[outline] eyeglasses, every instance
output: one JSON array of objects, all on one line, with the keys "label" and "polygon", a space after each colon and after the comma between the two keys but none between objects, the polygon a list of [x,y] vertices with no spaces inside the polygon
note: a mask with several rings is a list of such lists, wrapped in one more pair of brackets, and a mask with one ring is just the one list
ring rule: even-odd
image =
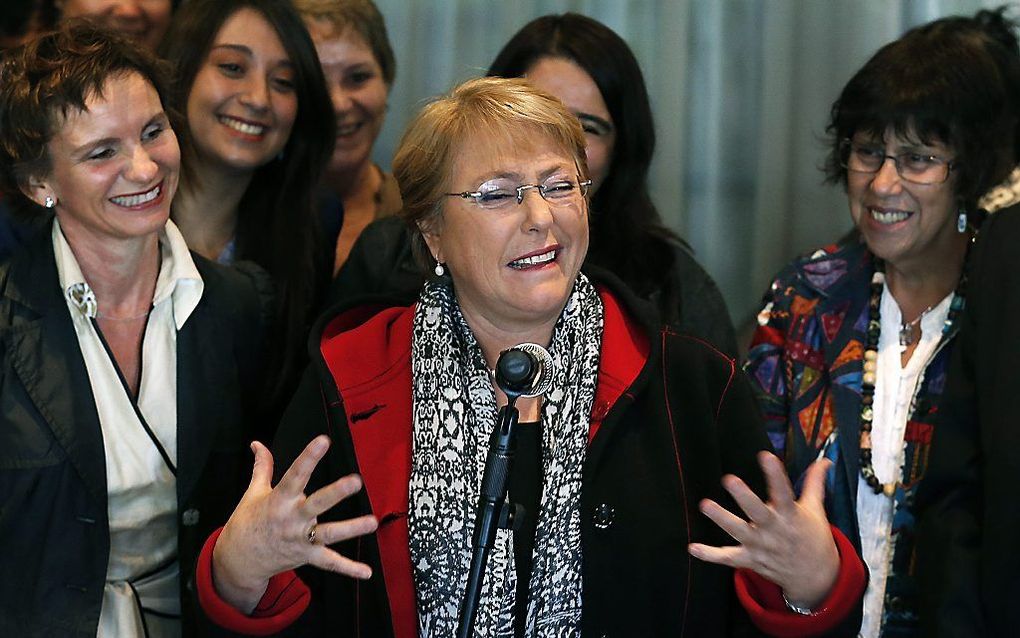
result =
[{"label": "eyeglasses", "polygon": [[581,180],[579,175],[576,179],[554,176],[539,184],[517,184],[506,178],[497,178],[482,183],[476,191],[468,191],[456,193],[444,193],[445,196],[459,197],[470,200],[479,207],[488,210],[496,210],[509,209],[515,201],[517,205],[522,204],[526,191],[536,189],[544,200],[557,207],[570,205],[587,195],[592,180]]},{"label": "eyeglasses", "polygon": [[909,151],[887,156],[884,148],[880,146],[855,143],[846,138],[840,145],[840,165],[849,171],[863,173],[877,173],[882,167],[887,159],[893,160],[899,177],[908,182],[923,185],[929,185],[943,183],[948,179],[950,171],[956,167],[953,161],[933,155]]}]

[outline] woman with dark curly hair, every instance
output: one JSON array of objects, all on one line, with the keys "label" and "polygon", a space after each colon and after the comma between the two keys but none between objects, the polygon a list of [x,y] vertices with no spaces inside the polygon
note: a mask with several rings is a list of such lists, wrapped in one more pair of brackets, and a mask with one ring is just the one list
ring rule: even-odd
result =
[{"label": "woman with dark curly hair", "polygon": [[976,208],[980,196],[1004,178],[1015,164],[1020,68],[1012,26],[999,12],[981,12],[974,18],[948,18],[918,27],[878,51],[848,82],[831,110],[827,177],[844,186],[858,236],[795,260],[777,276],[766,295],[746,367],[765,414],[772,444],[785,455],[788,473],[796,481],[819,456],[833,459],[827,499],[832,519],[858,546],[871,572],[860,635],[871,638],[914,635],[917,630],[917,583],[915,577],[913,500],[927,469],[930,445],[944,391],[947,362],[954,345],[967,293],[966,263],[969,247],[982,213]]}]

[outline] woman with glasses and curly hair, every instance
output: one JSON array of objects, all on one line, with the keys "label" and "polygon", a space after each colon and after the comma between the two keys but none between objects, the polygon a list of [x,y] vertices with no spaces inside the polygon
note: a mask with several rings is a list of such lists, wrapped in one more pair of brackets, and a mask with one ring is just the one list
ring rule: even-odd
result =
[{"label": "woman with glasses and curly hair", "polygon": [[852,77],[831,109],[828,178],[846,189],[850,213],[859,235],[794,261],[778,274],[767,293],[746,366],[776,449],[785,455],[788,473],[796,481],[819,456],[833,459],[827,499],[833,522],[855,541],[871,571],[860,635],[867,637],[915,635],[917,624],[917,585],[915,578],[913,499],[927,469],[930,444],[945,384],[946,369],[967,296],[966,261],[981,212],[976,208],[980,196],[1004,178],[1015,164],[1020,81],[1015,35],[1001,12],[981,12],[974,18],[946,18],[917,28],[880,50]]}]

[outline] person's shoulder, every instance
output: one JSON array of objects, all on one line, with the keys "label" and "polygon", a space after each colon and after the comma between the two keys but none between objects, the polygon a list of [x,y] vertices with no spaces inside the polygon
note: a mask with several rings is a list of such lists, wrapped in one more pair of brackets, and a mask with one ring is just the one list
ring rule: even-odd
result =
[{"label": "person's shoulder", "polygon": [[979,240],[989,244],[1015,246],[1020,237],[1020,203],[989,214],[982,226],[978,236]]},{"label": "person's shoulder", "polygon": [[362,302],[352,306],[335,308],[320,317],[310,335],[310,349],[316,350],[335,378],[340,389],[359,385],[385,374],[403,364],[409,365],[415,305],[405,305],[380,298],[374,302]]},{"label": "person's shoulder", "polygon": [[633,293],[615,277],[605,271],[586,267],[585,271],[594,282],[606,306],[606,326],[605,339],[611,340],[613,347],[603,346],[604,353],[621,351],[629,356],[615,356],[614,360],[647,362],[661,358],[666,370],[676,370],[685,379],[693,380],[707,374],[713,382],[726,384],[736,370],[736,363],[734,359],[708,340],[679,330],[674,326],[662,322],[650,304]]},{"label": "person's shoulder", "polygon": [[410,243],[410,235],[407,225],[402,218],[394,215],[388,215],[372,221],[362,232],[358,239],[375,248],[380,247],[388,247],[387,253],[392,252],[398,247]]},{"label": "person's shoulder", "polygon": [[872,266],[872,259],[866,245],[852,232],[839,241],[802,254],[789,262],[774,277],[771,284],[772,290],[785,290],[788,294],[809,298],[838,295],[841,286],[850,285],[864,277],[869,277]]},{"label": "person's shoulder", "polygon": [[712,277],[697,259],[692,250],[686,243],[676,242],[670,242],[673,258],[672,276],[676,278],[679,282],[681,290],[690,290],[698,293],[707,288],[717,290],[716,284]]},{"label": "person's shoulder", "polygon": [[203,281],[203,291],[200,305],[234,326],[242,325],[258,327],[252,334],[264,335],[272,323],[275,312],[275,291],[270,275],[257,264],[247,261],[239,261],[229,265],[220,264],[191,251],[190,255]]},{"label": "person's shoulder", "polygon": [[205,293],[213,300],[235,300],[240,296],[252,296],[256,299],[271,298],[273,293],[273,286],[271,278],[265,270],[253,262],[241,260],[229,265],[221,264],[206,258],[196,253],[190,252],[192,259],[204,283]]}]

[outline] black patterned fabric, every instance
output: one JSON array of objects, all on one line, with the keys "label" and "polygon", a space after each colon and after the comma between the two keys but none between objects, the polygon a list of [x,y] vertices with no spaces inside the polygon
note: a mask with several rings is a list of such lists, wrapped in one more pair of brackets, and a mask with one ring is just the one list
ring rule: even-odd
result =
[{"label": "black patterned fabric", "polygon": [[[415,313],[412,349],[413,393],[413,447],[408,520],[421,638],[455,635],[470,560],[474,518],[489,439],[497,412],[491,377],[480,348],[458,308],[450,281],[434,280],[427,284]],[[596,386],[603,326],[603,307],[595,287],[580,274],[554,332],[549,350],[554,360],[553,387],[544,397],[541,411],[544,489],[538,517],[526,623],[527,635],[545,637],[576,636],[581,628],[581,534],[580,514],[581,474]],[[515,576],[512,530],[499,530],[484,581],[475,629],[476,636],[514,636]]]}]

